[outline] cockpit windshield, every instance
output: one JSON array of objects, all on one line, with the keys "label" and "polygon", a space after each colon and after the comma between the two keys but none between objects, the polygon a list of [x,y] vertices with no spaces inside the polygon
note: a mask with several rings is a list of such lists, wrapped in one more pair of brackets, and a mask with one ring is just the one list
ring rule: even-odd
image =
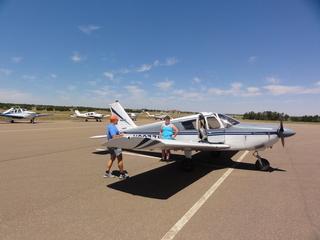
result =
[{"label": "cockpit windshield", "polygon": [[219,113],[218,115],[221,120],[222,124],[223,122],[224,127],[229,127],[233,125],[235,125],[241,123],[237,120],[226,115],[222,114]]}]

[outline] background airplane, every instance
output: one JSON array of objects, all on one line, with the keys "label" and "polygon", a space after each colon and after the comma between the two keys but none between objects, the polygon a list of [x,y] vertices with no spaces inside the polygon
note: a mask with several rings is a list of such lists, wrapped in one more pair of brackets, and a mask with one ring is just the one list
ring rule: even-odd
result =
[{"label": "background airplane", "polygon": [[164,113],[160,114],[151,115],[147,112],[145,112],[148,117],[152,117],[156,119],[154,120],[159,120],[157,119],[161,120],[165,120],[163,119],[167,116],[169,116],[171,120],[173,118],[168,114]]},{"label": "background airplane", "polygon": [[54,115],[52,114],[38,114],[34,112],[26,110],[25,108],[20,108],[16,109],[12,108],[0,114],[0,116],[8,117],[10,122],[14,124],[14,120],[12,119],[26,119],[30,120],[30,123],[34,123],[34,119],[37,117],[40,117]]},{"label": "background airplane", "polygon": [[138,116],[138,114],[134,113],[128,113],[129,117],[134,121],[136,121]]},{"label": "background airplane", "polygon": [[[253,155],[257,158],[255,165],[258,170],[268,170],[270,166],[269,162],[265,159],[259,156],[259,152],[272,147],[280,138],[284,147],[284,138],[295,135],[295,131],[284,127],[281,120],[280,126],[260,124],[252,124],[242,123],[235,119],[221,113],[203,112],[195,115],[177,118],[170,121],[178,128],[179,132],[175,140],[164,140],[159,138],[159,130],[163,122],[159,122],[140,126],[136,126],[122,107],[118,101],[110,105],[111,114],[117,115],[120,119],[117,126],[119,130],[124,133],[124,137],[115,138],[101,144],[102,146],[111,147],[120,147],[126,149],[147,149],[151,150],[158,149],[181,150],[184,151],[185,157],[181,165],[185,171],[192,171],[194,167],[192,159],[192,151],[211,151],[215,156],[222,151],[238,151],[245,150],[254,151]],[[105,135],[92,137],[95,138],[105,137]]]},{"label": "background airplane", "polygon": [[96,112],[89,112],[81,114],[78,110],[75,110],[75,114],[70,115],[70,117],[84,118],[86,122],[87,121],[89,120],[87,119],[95,119],[96,121],[100,121],[101,123],[101,119],[104,117],[110,116],[111,115],[106,115],[100,114]]}]

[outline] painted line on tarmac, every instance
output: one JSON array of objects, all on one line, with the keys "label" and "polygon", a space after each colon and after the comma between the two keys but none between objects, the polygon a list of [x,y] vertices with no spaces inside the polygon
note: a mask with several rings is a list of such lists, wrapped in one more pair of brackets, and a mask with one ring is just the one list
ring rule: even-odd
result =
[{"label": "painted line on tarmac", "polygon": [[248,151],[245,151],[240,157],[220,178],[201,198],[197,201],[181,219],[167,232],[161,240],[170,240],[174,238],[175,236],[191,218],[200,208],[215,191],[231,173],[235,168],[243,159],[248,153]]}]

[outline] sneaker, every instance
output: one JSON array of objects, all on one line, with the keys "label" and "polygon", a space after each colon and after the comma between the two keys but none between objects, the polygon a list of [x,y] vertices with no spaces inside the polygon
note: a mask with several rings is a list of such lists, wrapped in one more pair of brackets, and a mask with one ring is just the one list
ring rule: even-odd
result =
[{"label": "sneaker", "polygon": [[115,176],[113,174],[105,172],[103,176],[105,178],[114,178]]},{"label": "sneaker", "polygon": [[124,179],[129,178],[129,176],[127,172],[128,171],[123,171],[123,173],[120,173],[119,178],[120,179]]}]

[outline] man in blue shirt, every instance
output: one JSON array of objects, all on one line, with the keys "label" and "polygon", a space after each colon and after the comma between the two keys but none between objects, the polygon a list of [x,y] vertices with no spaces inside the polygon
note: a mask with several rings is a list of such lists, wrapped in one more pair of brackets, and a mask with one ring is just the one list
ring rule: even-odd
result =
[{"label": "man in blue shirt", "polygon": [[[127,172],[125,171],[124,171],[122,154],[122,150],[121,148],[113,147],[108,147],[108,149],[110,153],[110,159],[107,164],[106,169],[106,171],[103,177],[108,178],[112,178],[116,177],[112,174],[110,172],[111,167],[115,159],[117,158],[118,162],[118,166],[120,171],[119,179],[125,179],[129,177]],[[116,137],[122,137],[123,133],[119,131],[117,127],[116,126],[118,123],[119,117],[115,115],[111,115],[110,118],[110,123],[107,127],[107,134],[108,140],[110,140]]]}]

